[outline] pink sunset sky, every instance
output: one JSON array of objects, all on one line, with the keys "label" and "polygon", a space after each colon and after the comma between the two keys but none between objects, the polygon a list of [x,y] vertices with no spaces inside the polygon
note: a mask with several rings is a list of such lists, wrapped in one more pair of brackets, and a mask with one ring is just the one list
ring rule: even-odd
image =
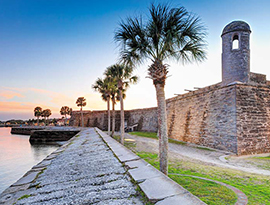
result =
[{"label": "pink sunset sky", "polygon": [[[77,110],[75,102],[78,97],[84,96],[87,100],[86,110],[106,110],[106,103],[102,101],[99,94],[94,91],[91,87],[97,78],[101,77],[106,67],[116,63],[118,58],[118,49],[113,40],[114,32],[121,18],[125,19],[129,15],[146,13],[152,0],[140,1],[136,0],[126,1],[122,0],[116,1],[83,1],[67,0],[51,1],[17,0],[11,1],[5,0],[0,2],[0,120],[34,118],[33,110],[36,106],[40,106],[44,109],[48,108],[52,110],[52,117],[60,117],[60,108],[65,105]],[[223,28],[233,20],[244,20],[251,26],[251,72],[266,74],[270,79],[270,72],[268,60],[270,45],[270,2],[266,0],[253,1],[229,0],[225,1],[205,0],[184,0],[180,2],[188,11],[198,14],[208,29],[208,59],[203,63],[183,66],[174,62],[165,62],[170,65],[169,76],[165,88],[166,98],[172,97],[176,94],[185,93],[184,89],[192,89],[196,87],[204,87],[221,81],[221,33]],[[156,106],[155,90],[151,80],[146,78],[148,63],[144,63],[133,72],[140,77],[139,84],[131,86],[127,93],[127,97],[125,101],[125,109],[132,109]],[[179,1],[170,1],[172,6],[179,6]],[[156,2],[169,2],[161,0]]]}]

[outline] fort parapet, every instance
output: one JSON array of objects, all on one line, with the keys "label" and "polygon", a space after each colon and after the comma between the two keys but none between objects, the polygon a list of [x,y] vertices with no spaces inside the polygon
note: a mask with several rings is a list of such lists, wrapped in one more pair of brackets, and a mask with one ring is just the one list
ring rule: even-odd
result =
[{"label": "fort parapet", "polygon": [[[262,74],[258,74],[250,72],[250,47],[249,42],[251,30],[248,24],[242,21],[233,21],[225,27],[222,33],[222,82],[184,94],[166,100],[168,123],[168,134],[169,138],[183,141],[218,149],[232,152],[238,155],[244,155],[270,152],[270,82],[266,80],[266,76]],[[149,108],[125,111],[125,120],[128,126],[138,122],[138,130],[156,132],[158,124],[156,108]],[[84,111],[84,118],[85,126],[98,127],[103,130],[107,129],[107,111]],[[73,111],[70,121],[71,125],[79,126],[80,116],[79,111]],[[116,113],[116,129],[119,130],[120,122],[120,114],[118,110]]]}]

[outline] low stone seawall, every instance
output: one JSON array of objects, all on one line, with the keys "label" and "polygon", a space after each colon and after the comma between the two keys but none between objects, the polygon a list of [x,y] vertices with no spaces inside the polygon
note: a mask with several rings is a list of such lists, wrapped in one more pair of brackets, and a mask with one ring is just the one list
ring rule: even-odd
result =
[{"label": "low stone seawall", "polygon": [[17,134],[26,135],[30,135],[32,131],[39,130],[43,130],[46,128],[44,127],[30,126],[32,127],[12,127],[11,130],[11,134]]},{"label": "low stone seawall", "polygon": [[79,132],[82,130],[80,128],[68,127],[45,127],[31,126],[29,127],[15,127],[11,129],[11,133],[14,134],[30,135],[29,141],[33,144],[39,143],[43,143],[61,141],[66,141],[70,139]]},{"label": "low stone seawall", "polygon": [[20,179],[3,192],[0,196],[0,205],[18,205],[31,204],[46,205],[57,204],[61,205],[68,204],[133,204],[142,205],[148,203],[142,198],[138,185],[147,199],[157,205],[206,205],[200,200],[185,189],[140,158],[135,154],[112,138],[98,129],[89,128],[83,130],[64,144],[64,145],[44,159],[44,160],[35,166]]},{"label": "low stone seawall", "polygon": [[31,144],[40,143],[52,142],[59,141],[66,141],[70,139],[75,135],[81,131],[79,130],[36,130],[32,132],[31,133],[29,140]]}]

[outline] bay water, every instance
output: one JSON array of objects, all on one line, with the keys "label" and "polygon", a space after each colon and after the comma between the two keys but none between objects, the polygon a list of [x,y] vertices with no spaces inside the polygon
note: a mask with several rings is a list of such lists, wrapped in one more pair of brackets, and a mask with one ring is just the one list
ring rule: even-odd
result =
[{"label": "bay water", "polygon": [[31,145],[29,141],[29,135],[15,135],[10,133],[11,128],[7,128],[3,127],[5,128],[0,128],[0,193],[1,193],[12,184],[16,182],[20,178],[35,165],[41,161],[47,156],[58,148],[60,146],[54,145]]}]

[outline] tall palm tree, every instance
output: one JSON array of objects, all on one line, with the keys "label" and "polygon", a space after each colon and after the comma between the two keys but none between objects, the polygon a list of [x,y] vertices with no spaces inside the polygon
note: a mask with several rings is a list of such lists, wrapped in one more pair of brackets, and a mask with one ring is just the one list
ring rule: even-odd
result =
[{"label": "tall palm tree", "polygon": [[115,83],[115,87],[114,85],[111,90],[111,94],[112,110],[112,130],[111,134],[112,138],[114,136],[115,128],[115,107],[116,103],[117,87]]},{"label": "tall palm tree", "polygon": [[[120,100],[119,91],[117,87],[117,83],[115,83],[114,87],[112,87],[111,93],[112,109],[112,131],[111,136],[114,136],[115,128],[115,108],[116,102],[120,102]],[[126,95],[125,93],[125,89],[123,89],[122,92],[123,99],[125,99]]]},{"label": "tall palm tree", "polygon": [[77,106],[80,107],[81,115],[81,127],[84,127],[83,114],[82,108],[85,106],[86,106],[86,99],[83,97],[78,97],[77,101],[76,102]]},{"label": "tall palm tree", "polygon": [[121,135],[121,143],[124,144],[124,111],[123,94],[123,90],[126,90],[130,85],[130,83],[136,83],[138,79],[138,77],[136,76],[132,76],[132,74],[133,70],[131,66],[129,66],[122,64],[116,64],[107,68],[104,74],[110,79],[114,79],[117,83],[118,93],[119,91],[120,105],[120,109],[121,109],[120,113],[121,123],[120,127]]},{"label": "tall palm tree", "polygon": [[60,110],[60,114],[65,116],[65,124],[66,126],[67,116],[68,115],[70,114],[70,109],[72,109],[67,106],[62,106]]},{"label": "tall palm tree", "polygon": [[171,60],[175,60],[182,63],[197,62],[203,61],[206,57],[206,44],[205,40],[206,34],[206,30],[204,26],[201,22],[200,18],[186,11],[187,10],[183,7],[172,8],[167,5],[158,4],[156,7],[153,3],[149,9],[150,15],[144,22],[142,18],[130,17],[120,23],[118,29],[115,33],[115,41],[121,45],[121,58],[124,63],[131,65],[141,64],[146,60],[151,60],[152,62],[148,69],[148,77],[153,80],[156,91],[156,95],[158,108],[159,136],[159,147],[160,169],[163,173],[167,174],[168,143],[167,124],[166,105],[164,88],[168,73],[168,66],[164,61]]},{"label": "tall palm tree", "polygon": [[39,119],[41,115],[42,111],[42,108],[40,107],[35,107],[34,112],[34,116],[37,117],[37,123],[39,127]]},{"label": "tall palm tree", "polygon": [[110,135],[111,118],[110,113],[110,103],[111,93],[114,92],[115,82],[108,78],[103,78],[105,79],[98,78],[92,86],[92,88],[100,93],[102,98],[106,103],[107,101],[107,105],[108,121],[108,134]]}]

